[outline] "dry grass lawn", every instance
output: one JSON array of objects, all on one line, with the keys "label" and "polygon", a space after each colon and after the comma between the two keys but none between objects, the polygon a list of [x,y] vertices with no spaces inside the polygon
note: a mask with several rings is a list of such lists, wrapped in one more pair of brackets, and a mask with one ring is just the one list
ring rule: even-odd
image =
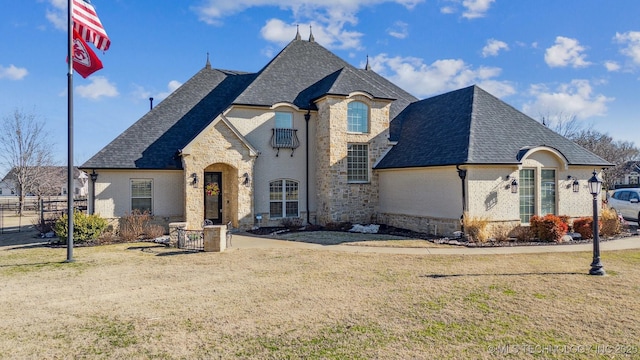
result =
[{"label": "dry grass lawn", "polygon": [[601,358],[640,358],[640,250],[603,253],[607,277],[587,276],[591,253],[557,253],[479,256],[398,255],[285,249],[232,249],[223,253],[183,253],[146,243],[74,249],[74,263],[64,263],[67,249],[32,246],[0,246],[0,359],[134,359],[302,359],[477,359],[498,357],[584,359]]}]

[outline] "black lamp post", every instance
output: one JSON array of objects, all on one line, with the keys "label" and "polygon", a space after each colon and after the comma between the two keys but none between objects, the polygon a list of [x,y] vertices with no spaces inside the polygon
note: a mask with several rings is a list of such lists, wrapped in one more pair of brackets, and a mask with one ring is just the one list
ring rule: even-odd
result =
[{"label": "black lamp post", "polygon": [[598,209],[598,200],[597,198],[601,190],[602,182],[597,176],[596,172],[594,169],[593,176],[588,180],[589,190],[593,198],[593,259],[589,273],[591,275],[606,275],[602,264],[600,260],[599,239]]}]

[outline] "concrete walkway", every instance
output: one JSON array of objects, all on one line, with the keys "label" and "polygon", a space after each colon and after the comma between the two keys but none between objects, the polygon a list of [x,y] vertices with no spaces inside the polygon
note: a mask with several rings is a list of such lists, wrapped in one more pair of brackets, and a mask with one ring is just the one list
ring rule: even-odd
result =
[{"label": "concrete walkway", "polygon": [[[339,251],[357,253],[417,254],[476,255],[503,254],[530,253],[565,252],[593,251],[592,243],[584,244],[562,245],[527,246],[497,247],[484,247],[476,248],[452,245],[444,247],[422,248],[403,248],[360,246],[342,244],[338,245],[326,245],[249,236],[245,234],[233,234],[232,248],[242,249],[255,248],[262,249],[281,248]],[[606,251],[632,249],[640,249],[640,235],[625,238],[600,242],[600,248],[602,252]]]}]

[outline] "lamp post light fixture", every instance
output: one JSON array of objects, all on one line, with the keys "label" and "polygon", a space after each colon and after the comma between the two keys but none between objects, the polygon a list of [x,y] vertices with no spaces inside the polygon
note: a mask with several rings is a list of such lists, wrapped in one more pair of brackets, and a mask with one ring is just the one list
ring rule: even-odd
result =
[{"label": "lamp post light fixture", "polygon": [[599,237],[598,210],[598,200],[597,198],[601,190],[602,182],[597,176],[595,169],[593,175],[588,181],[589,190],[593,198],[593,259],[589,273],[591,275],[597,275],[601,276],[606,274],[600,260]]}]

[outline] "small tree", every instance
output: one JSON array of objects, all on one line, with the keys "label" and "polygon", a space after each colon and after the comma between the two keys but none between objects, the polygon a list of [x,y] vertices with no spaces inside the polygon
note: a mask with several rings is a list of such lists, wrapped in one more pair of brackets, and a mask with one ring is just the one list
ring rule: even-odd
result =
[{"label": "small tree", "polygon": [[43,121],[41,121],[32,113],[28,114],[20,110],[16,109],[13,114],[3,118],[3,130],[0,134],[0,157],[3,161],[3,165],[11,171],[7,177],[14,181],[17,194],[19,198],[19,213],[23,214],[24,196],[30,193],[39,193],[39,186],[49,182],[46,169],[54,164],[52,143],[47,136]]}]

